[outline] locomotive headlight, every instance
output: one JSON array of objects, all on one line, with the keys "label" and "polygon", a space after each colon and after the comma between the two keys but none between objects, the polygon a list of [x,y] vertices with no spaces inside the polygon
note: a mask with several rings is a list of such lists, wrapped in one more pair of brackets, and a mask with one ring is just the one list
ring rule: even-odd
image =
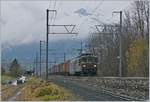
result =
[{"label": "locomotive headlight", "polygon": [[86,65],[83,65],[83,67],[86,67]]},{"label": "locomotive headlight", "polygon": [[97,65],[94,65],[94,67],[97,67]]}]

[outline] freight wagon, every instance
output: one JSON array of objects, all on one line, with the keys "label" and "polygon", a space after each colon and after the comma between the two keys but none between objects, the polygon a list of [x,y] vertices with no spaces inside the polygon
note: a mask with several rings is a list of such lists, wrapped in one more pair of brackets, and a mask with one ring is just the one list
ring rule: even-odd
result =
[{"label": "freight wagon", "polygon": [[66,62],[55,65],[54,64],[51,68],[51,74],[64,75],[96,75],[97,73],[97,69],[98,57],[93,55],[94,54],[84,53],[86,54],[81,54],[81,55],[72,59],[66,61]]}]

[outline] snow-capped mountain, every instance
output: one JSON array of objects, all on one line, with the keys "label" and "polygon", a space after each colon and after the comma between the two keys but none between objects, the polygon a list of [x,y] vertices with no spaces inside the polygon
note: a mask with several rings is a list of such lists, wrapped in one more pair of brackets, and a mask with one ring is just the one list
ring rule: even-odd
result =
[{"label": "snow-capped mountain", "polygon": [[73,13],[76,13],[83,16],[88,16],[93,14],[89,13],[88,13],[86,9],[82,8],[79,9]]}]

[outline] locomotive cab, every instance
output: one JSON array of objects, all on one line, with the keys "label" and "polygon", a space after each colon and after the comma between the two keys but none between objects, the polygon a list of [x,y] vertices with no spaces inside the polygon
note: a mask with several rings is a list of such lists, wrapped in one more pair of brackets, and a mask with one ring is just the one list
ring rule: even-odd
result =
[{"label": "locomotive cab", "polygon": [[98,57],[95,56],[91,54],[84,54],[80,56],[79,61],[79,65],[82,70],[82,74],[86,74],[95,75],[97,74],[97,67]]}]

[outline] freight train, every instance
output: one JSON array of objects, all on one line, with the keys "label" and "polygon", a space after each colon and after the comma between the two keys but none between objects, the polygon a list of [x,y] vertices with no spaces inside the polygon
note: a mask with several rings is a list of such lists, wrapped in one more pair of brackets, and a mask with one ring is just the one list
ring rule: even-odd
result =
[{"label": "freight train", "polygon": [[85,54],[82,54],[72,59],[68,60],[63,63],[53,65],[50,69],[50,74],[61,75],[96,75],[97,73],[98,57],[93,55],[94,54],[87,53],[83,53]]}]

